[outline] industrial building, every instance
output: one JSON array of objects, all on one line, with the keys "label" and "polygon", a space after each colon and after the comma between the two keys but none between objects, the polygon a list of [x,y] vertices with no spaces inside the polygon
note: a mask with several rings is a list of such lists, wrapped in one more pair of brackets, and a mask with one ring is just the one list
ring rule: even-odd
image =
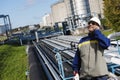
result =
[{"label": "industrial building", "polygon": [[65,19],[67,16],[67,11],[66,6],[63,0],[57,2],[51,6],[51,11],[53,19],[53,23],[65,21]]},{"label": "industrial building", "polygon": [[43,25],[46,26],[54,26],[52,24],[53,20],[52,22],[52,17],[51,13],[47,13],[49,14],[45,14],[43,18]]},{"label": "industrial building", "polygon": [[87,26],[87,22],[91,16],[95,16],[101,18],[105,17],[103,15],[103,1],[101,0],[60,0],[55,3],[51,5],[51,13],[48,14],[50,15],[46,15],[43,17],[47,17],[43,20],[45,24],[44,25],[44,26],[48,25],[46,26],[53,26],[57,23],[61,23],[66,21],[68,25],[70,30],[73,29],[73,30],[79,28],[83,28]]},{"label": "industrial building", "polygon": [[96,13],[97,14],[99,18],[103,18],[104,17],[103,12],[103,7],[104,9],[103,5],[104,1],[102,0],[87,0],[89,1],[90,11],[92,13]]}]

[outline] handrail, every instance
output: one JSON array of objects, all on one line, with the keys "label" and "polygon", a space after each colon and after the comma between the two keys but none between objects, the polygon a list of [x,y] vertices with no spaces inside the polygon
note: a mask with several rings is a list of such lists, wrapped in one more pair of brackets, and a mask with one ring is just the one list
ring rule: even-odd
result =
[{"label": "handrail", "polygon": [[58,64],[60,75],[61,76],[63,80],[67,80],[72,79],[75,77],[73,76],[65,77],[65,75],[63,63],[65,61],[62,61],[62,58],[60,53],[63,51],[67,50],[71,50],[71,48],[67,48],[62,50],[57,50],[59,49],[54,48],[53,52],[57,53],[56,54],[55,57],[58,63]]}]

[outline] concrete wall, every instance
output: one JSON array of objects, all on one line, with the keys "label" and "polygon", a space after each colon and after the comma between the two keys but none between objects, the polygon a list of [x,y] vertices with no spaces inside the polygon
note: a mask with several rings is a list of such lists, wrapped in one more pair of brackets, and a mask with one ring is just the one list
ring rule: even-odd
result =
[{"label": "concrete wall", "polygon": [[51,10],[53,19],[53,23],[57,22],[61,22],[64,21],[67,16],[67,12],[66,7],[64,1],[62,1],[57,3],[56,3],[51,6]]},{"label": "concrete wall", "polygon": [[101,15],[102,18],[103,16],[103,0],[89,0],[90,9],[91,13],[96,13]]},{"label": "concrete wall", "polygon": [[44,26],[53,26],[53,21],[52,14],[50,13],[46,15],[45,18]]},{"label": "concrete wall", "polygon": [[47,18],[49,15],[50,14],[45,14],[43,17],[43,26],[47,26],[48,25]]}]

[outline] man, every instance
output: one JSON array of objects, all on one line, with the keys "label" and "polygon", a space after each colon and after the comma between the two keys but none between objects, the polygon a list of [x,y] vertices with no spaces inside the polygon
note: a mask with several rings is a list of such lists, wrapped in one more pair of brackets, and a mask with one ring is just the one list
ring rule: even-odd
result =
[{"label": "man", "polygon": [[88,36],[82,38],[79,43],[78,46],[78,48],[75,55],[73,62],[73,67],[75,78],[80,76],[78,75],[80,74],[80,75],[81,80],[107,80],[108,71],[107,67],[106,62],[103,55],[104,49],[107,49],[110,45],[110,40],[102,34],[100,30],[101,26],[101,22],[100,21],[97,17],[93,17],[93,19],[92,17],[88,23],[88,27],[87,27],[89,32],[88,35]]}]

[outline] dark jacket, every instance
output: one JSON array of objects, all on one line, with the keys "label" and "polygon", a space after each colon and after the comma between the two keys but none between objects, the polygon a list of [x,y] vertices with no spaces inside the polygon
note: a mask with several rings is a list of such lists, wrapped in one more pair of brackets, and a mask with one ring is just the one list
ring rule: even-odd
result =
[{"label": "dark jacket", "polygon": [[95,30],[93,33],[89,33],[88,36],[82,38],[79,43],[78,48],[75,55],[73,62],[73,67],[74,71],[79,71],[80,69],[80,73],[81,77],[89,76],[94,77],[105,75],[109,74],[108,73],[106,62],[103,55],[104,51],[104,49],[107,49],[110,44],[110,40],[103,35],[99,30]]}]

